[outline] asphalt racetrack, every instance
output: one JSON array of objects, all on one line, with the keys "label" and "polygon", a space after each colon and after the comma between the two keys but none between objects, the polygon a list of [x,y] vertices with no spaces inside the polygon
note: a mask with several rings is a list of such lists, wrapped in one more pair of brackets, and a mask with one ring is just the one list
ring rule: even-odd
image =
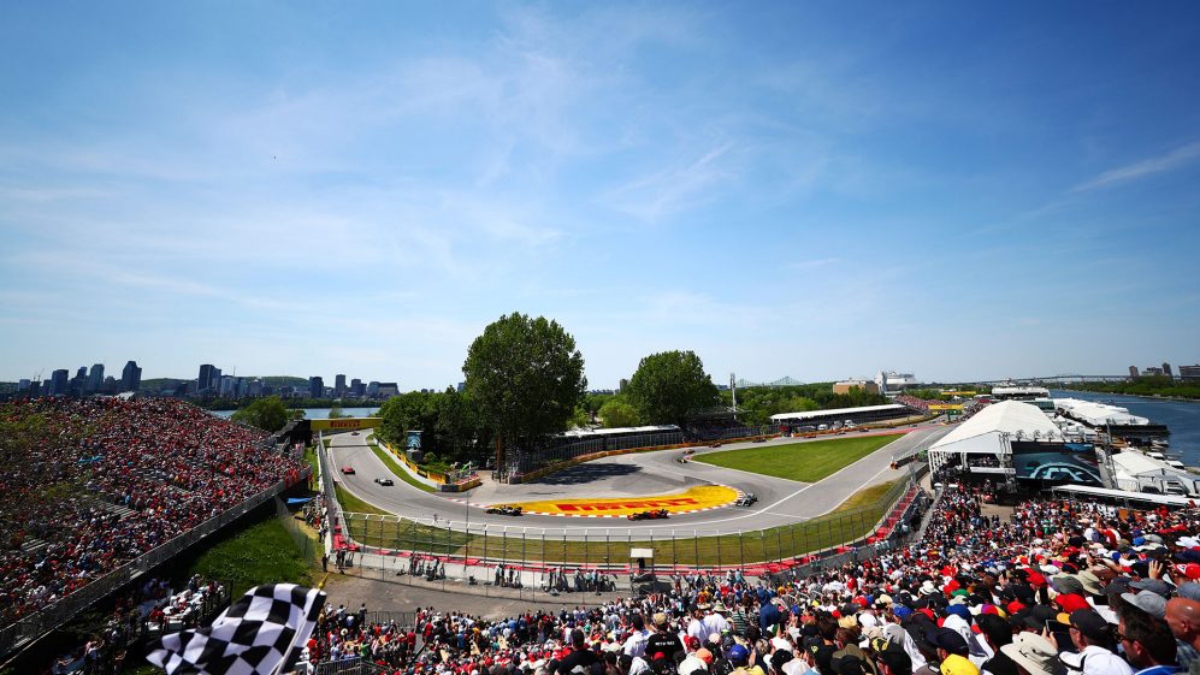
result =
[{"label": "asphalt racetrack", "polygon": [[[335,479],[357,497],[385,511],[410,518],[477,532],[486,524],[490,533],[502,531],[578,539],[589,537],[699,536],[765,529],[810,519],[830,511],[861,488],[902,477],[908,469],[890,470],[891,457],[913,447],[928,447],[953,427],[931,425],[912,428],[891,443],[815,484],[803,483],[694,462],[679,463],[683,450],[668,450],[612,457],[586,463],[523,485],[502,485],[487,480],[482,486],[466,493],[429,493],[418,490],[393,475],[367,444],[368,435],[339,434],[329,438],[332,464],[337,470]],[[491,504],[577,498],[655,498],[681,493],[693,486],[724,485],[757,495],[758,503],[751,507],[730,506],[691,513],[674,514],[669,519],[633,522],[623,518],[596,518],[528,514],[516,517],[485,513],[485,506]],[[723,445],[721,451],[762,445],[746,443]],[[393,478],[394,486],[380,486],[375,478]],[[803,442],[796,439],[774,439],[769,444]],[[341,472],[341,466],[354,467],[352,476]],[[696,455],[715,450],[708,448],[695,448]]]}]

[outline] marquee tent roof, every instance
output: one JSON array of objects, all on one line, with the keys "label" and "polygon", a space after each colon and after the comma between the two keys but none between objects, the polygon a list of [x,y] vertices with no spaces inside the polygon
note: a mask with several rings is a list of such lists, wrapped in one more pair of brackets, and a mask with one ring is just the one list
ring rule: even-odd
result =
[{"label": "marquee tent roof", "polygon": [[1125,426],[1138,426],[1150,424],[1147,418],[1131,414],[1126,408],[1084,400],[1066,398],[1068,399],[1054,399],[1056,408],[1094,427],[1099,427],[1107,424]]},{"label": "marquee tent roof", "polygon": [[1004,401],[986,407],[930,447],[930,452],[962,452],[988,454],[1000,454],[1002,447],[1001,433],[1011,434],[1014,440],[1019,433],[1022,440],[1040,440],[1062,442],[1065,438],[1054,423],[1038,408],[1032,404],[1015,401]]}]

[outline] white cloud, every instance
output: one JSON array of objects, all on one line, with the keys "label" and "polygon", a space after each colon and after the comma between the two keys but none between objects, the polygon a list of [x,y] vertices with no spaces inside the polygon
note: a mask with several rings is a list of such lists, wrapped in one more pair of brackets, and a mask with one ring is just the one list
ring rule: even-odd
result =
[{"label": "white cloud", "polygon": [[1111,187],[1138,180],[1156,174],[1175,170],[1191,163],[1200,157],[1200,142],[1194,142],[1175,149],[1163,155],[1104,172],[1092,179],[1074,187],[1073,191],[1078,192]]}]

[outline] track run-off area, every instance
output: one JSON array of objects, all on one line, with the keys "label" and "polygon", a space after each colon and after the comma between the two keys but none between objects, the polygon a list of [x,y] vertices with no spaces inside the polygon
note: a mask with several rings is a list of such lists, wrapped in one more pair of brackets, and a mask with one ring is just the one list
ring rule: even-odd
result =
[{"label": "track run-off area", "polygon": [[[858,491],[907,477],[907,468],[890,469],[891,458],[931,444],[954,427],[931,424],[897,430],[862,432],[838,438],[865,439],[883,436],[895,439],[875,449],[853,451],[853,442],[847,446],[848,464],[825,471],[805,464],[803,446],[827,439],[775,439],[762,443],[729,444],[716,448],[695,448],[686,462],[684,450],[664,450],[605,458],[581,464],[526,484],[508,485],[485,480],[483,485],[467,493],[431,493],[420,490],[397,477],[368,444],[371,434],[326,436],[328,467],[333,467],[339,488],[382,514],[393,514],[425,528],[450,532],[573,540],[708,537],[778,528],[814,519],[831,512]],[[776,473],[815,471],[823,477],[807,482],[709,464],[729,456],[720,454],[743,449],[768,458],[776,451],[788,464]],[[668,519],[629,521],[623,514],[657,507],[648,503],[690,499],[694,504],[681,503]],[[485,513],[487,506],[518,503],[526,507],[526,515],[512,516]],[[758,502],[747,508],[732,505],[738,493],[754,493]],[[600,504],[630,505],[618,510],[580,507]],[[394,485],[380,485],[376,479],[393,479]],[[342,474],[341,467],[353,467],[354,474]]]}]

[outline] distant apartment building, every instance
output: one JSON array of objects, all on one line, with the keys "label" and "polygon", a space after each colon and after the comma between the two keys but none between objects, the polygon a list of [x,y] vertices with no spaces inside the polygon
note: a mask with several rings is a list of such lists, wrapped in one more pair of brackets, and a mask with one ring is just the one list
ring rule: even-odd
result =
[{"label": "distant apartment building", "polygon": [[833,385],[833,394],[848,394],[853,389],[857,388],[866,393],[879,394],[879,386],[877,382],[871,380],[861,379],[856,379],[837,382]]},{"label": "distant apartment building", "polygon": [[129,360],[122,371],[121,390],[124,392],[137,392],[140,388],[142,370],[134,360]]},{"label": "distant apartment building", "polygon": [[69,391],[69,372],[66,368],[53,371],[50,381],[50,394],[56,396],[61,396],[66,395]]},{"label": "distant apartment building", "polygon": [[1129,375],[1131,378],[1135,378],[1139,377],[1139,373],[1138,369],[1136,365],[1131,365],[1128,369]]},{"label": "distant apartment building", "polygon": [[1141,375],[1144,377],[1159,377],[1164,375],[1163,369],[1158,367],[1148,367],[1143,370]]},{"label": "distant apartment building", "polygon": [[204,364],[200,366],[197,382],[196,392],[199,396],[208,393],[214,393],[220,385],[221,377],[221,370],[210,364]]},{"label": "distant apartment building", "polygon": [[382,398],[386,398],[399,395],[398,384],[394,382],[379,382],[376,396]]},{"label": "distant apartment building", "polygon": [[379,381],[371,381],[366,388],[366,396],[370,398],[374,398],[378,396],[378,393],[380,385]]},{"label": "distant apartment building", "polygon": [[104,380],[104,370],[105,368],[103,364],[98,363],[93,365],[87,378],[86,393],[96,393],[102,391]]},{"label": "distant apartment building", "polygon": [[1200,380],[1200,364],[1196,365],[1179,366],[1179,378],[1186,380]]},{"label": "distant apartment building", "polygon": [[1162,369],[1165,375],[1170,378],[1173,378],[1172,367],[1167,361],[1162,364]]}]

